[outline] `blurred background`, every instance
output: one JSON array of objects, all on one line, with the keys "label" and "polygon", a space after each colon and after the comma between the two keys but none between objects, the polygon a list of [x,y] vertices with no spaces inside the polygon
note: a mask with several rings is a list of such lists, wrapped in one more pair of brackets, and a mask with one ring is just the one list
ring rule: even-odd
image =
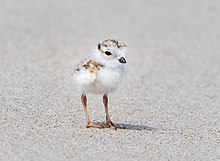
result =
[{"label": "blurred background", "polygon": [[[216,0],[183,1],[169,0],[165,1],[159,0],[114,0],[110,1],[102,0],[65,0],[61,1],[53,0],[0,0],[0,146],[0,160],[107,160],[165,160],[212,160],[219,159],[219,134],[220,115],[219,111],[220,101],[219,93],[220,89],[220,1]],[[123,82],[118,91],[112,94],[110,98],[110,112],[114,121],[125,125],[128,130],[120,131],[86,129],[84,125],[84,117],[79,98],[81,94],[73,82],[73,74],[75,65],[89,54],[99,41],[108,38],[120,39],[128,46],[127,65],[127,73]],[[104,121],[105,117],[101,102],[101,97],[91,96],[89,104],[90,108],[90,113],[94,121]]]}]

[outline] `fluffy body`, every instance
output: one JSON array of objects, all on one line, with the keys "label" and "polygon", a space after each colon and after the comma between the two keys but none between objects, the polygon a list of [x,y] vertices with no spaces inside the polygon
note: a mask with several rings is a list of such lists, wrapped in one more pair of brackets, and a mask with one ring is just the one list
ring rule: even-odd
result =
[{"label": "fluffy body", "polygon": [[[74,78],[76,82],[77,83],[84,94],[90,93],[97,94],[107,94],[116,90],[123,77],[125,70],[124,65],[125,67],[125,62],[121,64],[120,58],[124,58],[127,51],[126,47],[121,41],[108,39],[108,40],[101,41],[98,45],[99,46],[95,48],[90,56],[79,64],[76,69],[76,73],[74,74]],[[111,53],[111,55],[106,55],[106,51]]]}]

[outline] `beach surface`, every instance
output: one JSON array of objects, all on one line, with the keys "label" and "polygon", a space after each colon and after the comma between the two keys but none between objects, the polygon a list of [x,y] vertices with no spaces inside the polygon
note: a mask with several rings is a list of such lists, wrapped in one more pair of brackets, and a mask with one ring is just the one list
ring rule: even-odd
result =
[{"label": "beach surface", "polygon": [[[183,1],[170,0],[166,1],[158,0],[122,0],[104,1],[100,0],[86,1],[67,0],[61,1],[55,0],[0,0],[0,156],[0,161],[55,161],[90,160],[101,161],[105,160],[130,161],[144,160],[155,161],[203,161],[220,160],[220,1],[215,0]],[[103,129],[87,129],[80,99],[81,93],[73,80],[74,68],[81,60],[88,56],[99,41],[110,38],[122,40],[128,47],[126,74],[123,81],[116,92],[109,94],[109,109],[112,121],[127,128],[116,130],[107,128]],[[105,122],[105,114],[102,102],[102,96],[88,95],[88,106],[91,120],[97,123]]]}]

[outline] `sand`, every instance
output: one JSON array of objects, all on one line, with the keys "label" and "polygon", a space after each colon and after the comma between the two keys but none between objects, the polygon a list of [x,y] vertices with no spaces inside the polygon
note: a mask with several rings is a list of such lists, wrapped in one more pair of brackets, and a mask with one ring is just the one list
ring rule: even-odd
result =
[{"label": "sand", "polygon": [[[178,1],[174,0],[162,1],[138,0],[104,1],[98,0],[90,1],[82,0],[78,1],[28,0],[1,0],[0,13],[0,161],[50,161],[95,160],[142,160],[163,161],[170,160],[199,160],[203,161],[220,160],[220,20],[220,2],[207,0],[195,1]],[[117,91],[109,95],[110,103],[109,107],[112,121],[127,128],[123,130],[101,129],[86,129],[84,115],[80,101],[80,91],[73,81],[74,66],[89,54],[97,42],[107,38],[118,38],[127,44],[129,52],[127,58],[126,76]],[[90,117],[93,121],[99,123],[105,121],[105,115],[101,96],[88,95]]]}]

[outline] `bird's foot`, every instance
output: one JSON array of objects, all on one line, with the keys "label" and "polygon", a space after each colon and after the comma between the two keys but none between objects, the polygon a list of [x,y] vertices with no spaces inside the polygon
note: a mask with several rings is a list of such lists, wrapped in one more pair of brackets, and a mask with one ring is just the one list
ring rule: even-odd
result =
[{"label": "bird's foot", "polygon": [[98,125],[95,124],[90,121],[88,122],[87,123],[86,127],[89,128],[102,128],[102,126]]},{"label": "bird's foot", "polygon": [[119,129],[124,129],[126,128],[118,125],[113,124],[112,121],[110,121],[105,123],[104,123],[99,126],[104,127],[106,127],[111,128],[116,130]]}]

